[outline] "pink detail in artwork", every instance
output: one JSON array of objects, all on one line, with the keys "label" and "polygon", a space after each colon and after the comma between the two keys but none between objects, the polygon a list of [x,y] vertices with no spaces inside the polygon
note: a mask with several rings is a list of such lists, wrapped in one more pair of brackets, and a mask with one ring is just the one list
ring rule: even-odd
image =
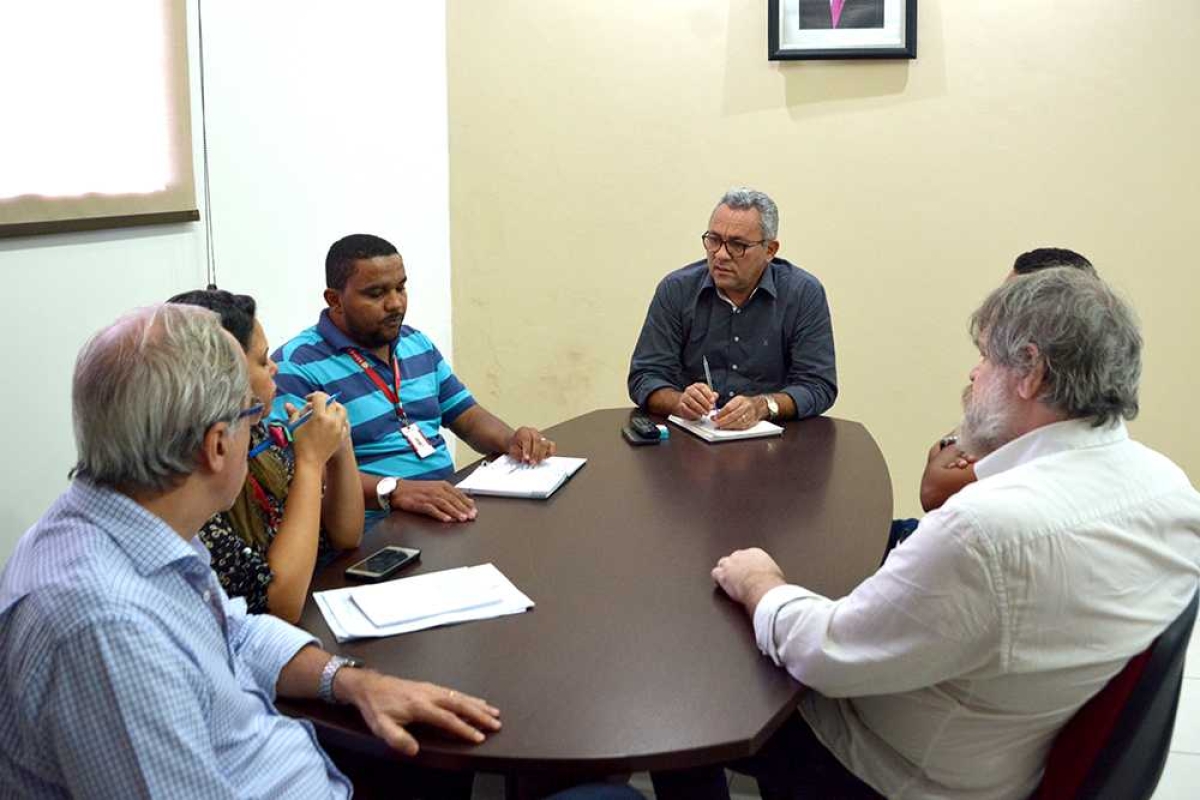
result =
[{"label": "pink detail in artwork", "polygon": [[832,24],[832,28],[837,28],[839,24],[840,18],[845,2],[845,0],[830,0],[830,5]]}]

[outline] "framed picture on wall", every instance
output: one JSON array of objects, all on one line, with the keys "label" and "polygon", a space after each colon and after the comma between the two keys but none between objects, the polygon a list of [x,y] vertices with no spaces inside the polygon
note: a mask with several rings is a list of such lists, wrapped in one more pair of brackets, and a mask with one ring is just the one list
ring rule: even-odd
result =
[{"label": "framed picture on wall", "polygon": [[770,60],[831,59],[911,59],[916,57],[917,21],[917,0],[768,0],[768,56]]}]

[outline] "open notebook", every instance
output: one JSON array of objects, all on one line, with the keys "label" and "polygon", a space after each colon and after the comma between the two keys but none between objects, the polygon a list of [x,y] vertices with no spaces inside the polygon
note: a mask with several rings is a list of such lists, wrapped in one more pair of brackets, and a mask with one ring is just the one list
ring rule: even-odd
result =
[{"label": "open notebook", "polygon": [[775,436],[783,435],[783,427],[764,420],[759,422],[753,427],[743,430],[727,430],[719,429],[713,426],[711,419],[707,418],[694,422],[675,415],[668,416],[670,422],[711,443]]},{"label": "open notebook", "polygon": [[467,494],[540,499],[547,499],[570,477],[586,463],[586,458],[551,457],[533,466],[524,464],[505,455],[490,462],[482,464],[456,486]]}]

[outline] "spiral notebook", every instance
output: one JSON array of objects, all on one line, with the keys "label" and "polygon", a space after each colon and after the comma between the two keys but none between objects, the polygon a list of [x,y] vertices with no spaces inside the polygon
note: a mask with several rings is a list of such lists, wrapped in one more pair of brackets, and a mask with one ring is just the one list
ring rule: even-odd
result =
[{"label": "spiral notebook", "polygon": [[765,437],[780,436],[783,432],[783,427],[764,420],[746,430],[728,430],[715,428],[710,419],[706,418],[695,422],[687,420],[673,414],[667,418],[672,423],[708,442],[715,443]]},{"label": "spiral notebook", "polygon": [[468,494],[537,499],[547,499],[586,463],[586,458],[550,457],[535,465],[527,465],[506,455],[479,466],[468,476],[457,484],[458,488]]}]

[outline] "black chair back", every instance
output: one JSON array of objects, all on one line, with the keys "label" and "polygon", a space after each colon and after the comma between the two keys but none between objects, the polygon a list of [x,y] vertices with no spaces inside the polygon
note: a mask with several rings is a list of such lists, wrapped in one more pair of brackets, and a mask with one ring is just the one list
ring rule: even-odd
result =
[{"label": "black chair back", "polygon": [[1194,594],[1186,609],[1156,640],[1145,667],[1119,717],[1113,733],[1100,751],[1076,797],[1098,800],[1149,800],[1161,776],[1169,750],[1182,683],[1184,662],[1197,611],[1200,594]]}]

